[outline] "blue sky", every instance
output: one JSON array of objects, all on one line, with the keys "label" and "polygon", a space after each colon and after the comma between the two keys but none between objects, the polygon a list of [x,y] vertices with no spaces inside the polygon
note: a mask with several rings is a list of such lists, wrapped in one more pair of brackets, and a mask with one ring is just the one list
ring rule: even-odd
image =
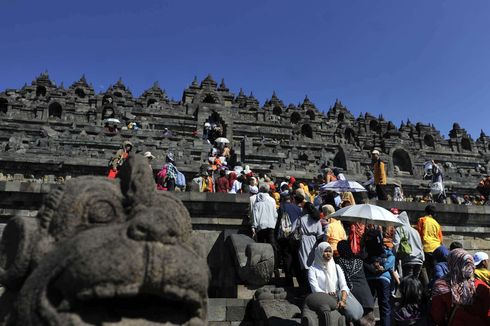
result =
[{"label": "blue sky", "polygon": [[490,1],[430,0],[289,1],[283,0],[239,1],[166,1],[162,0],[76,1],[30,1],[0,0],[2,39],[0,43],[0,89],[21,87],[25,82],[29,83],[41,72],[47,70],[54,81],[68,86],[84,73],[97,91],[104,91],[121,76],[134,95],[139,95],[156,81],[175,99],[179,99],[196,74],[201,81],[209,72],[218,81],[224,77],[228,87],[237,94],[241,86],[248,94],[251,90],[261,103],[271,96],[273,89],[286,104],[302,102],[306,93],[320,110],[326,110],[339,98],[355,116],[366,111],[393,121],[397,125],[408,118],[413,122],[434,123],[445,137],[456,120],[476,139],[482,129],[490,135],[490,12]]}]

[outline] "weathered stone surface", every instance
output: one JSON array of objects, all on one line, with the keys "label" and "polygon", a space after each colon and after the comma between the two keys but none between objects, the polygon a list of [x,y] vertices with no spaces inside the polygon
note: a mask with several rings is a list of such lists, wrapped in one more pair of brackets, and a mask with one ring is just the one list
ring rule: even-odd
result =
[{"label": "weathered stone surface", "polygon": [[209,274],[204,253],[198,239],[192,236],[190,218],[187,211],[180,201],[169,194],[157,194],[147,163],[142,157],[130,156],[120,174],[120,179],[115,182],[100,177],[82,177],[72,179],[54,189],[47,197],[36,218],[20,217],[11,219],[5,228],[0,245],[0,283],[6,286],[6,290],[1,299],[1,323],[9,325],[78,325],[112,323],[123,325],[152,323],[157,324],[173,323],[182,324],[189,322],[204,323],[206,319],[207,291]]},{"label": "weathered stone surface", "polygon": [[[171,100],[158,85],[154,85],[136,98],[121,80],[98,95],[83,77],[68,88],[56,85],[45,72],[21,89],[11,89],[0,92],[0,169],[5,175],[32,171],[34,179],[42,179],[44,175],[52,174],[56,176],[98,174],[104,174],[109,158],[125,139],[130,139],[143,152],[149,150],[155,155],[154,166],[160,168],[164,161],[165,153],[170,150],[175,153],[179,168],[188,174],[188,180],[198,171],[209,150],[208,142],[202,140],[205,122],[211,120],[220,124],[222,136],[228,138],[236,152],[236,160],[248,165],[254,170],[282,177],[289,175],[310,179],[318,174],[321,168],[336,166],[344,170],[350,179],[365,179],[364,172],[371,165],[369,152],[375,148],[381,150],[381,157],[386,163],[389,184],[396,179],[403,184],[405,194],[419,194],[428,191],[427,181],[423,180],[423,162],[433,158],[444,166],[446,184],[450,190],[476,193],[475,187],[478,179],[490,172],[490,138],[482,131],[478,138],[473,138],[456,122],[446,138],[432,125],[407,121],[398,126],[380,116],[376,117],[368,113],[355,117],[339,99],[324,113],[307,97],[298,105],[284,103],[275,93],[261,105],[251,93],[248,97],[241,91],[235,96],[223,82],[220,86],[208,75],[200,84],[196,79],[184,90],[180,100]],[[106,129],[104,121],[109,118],[118,119],[121,123],[117,132]],[[138,122],[139,129],[128,129],[129,122]],[[171,131],[171,135],[166,134],[165,128]]]},{"label": "weathered stone surface", "polygon": [[270,286],[264,287],[257,290],[254,296],[254,300],[252,305],[253,309],[253,314],[254,320],[263,322],[267,325],[278,325],[283,323],[291,325],[297,323],[296,319],[300,316],[301,312],[298,306],[292,304],[286,300],[286,291],[282,288],[277,288]]},{"label": "weathered stone surface", "polygon": [[272,247],[270,244],[262,243],[257,243],[251,238],[242,234],[231,234],[229,238],[231,253],[235,261],[235,265],[239,278],[246,283],[258,286],[268,284],[272,277],[274,269],[274,256]]},{"label": "weathered stone surface", "polygon": [[307,326],[344,326],[346,322],[345,317],[340,314],[336,309],[337,301],[334,297],[328,296],[323,293],[311,293],[305,300],[302,315],[302,325]]}]

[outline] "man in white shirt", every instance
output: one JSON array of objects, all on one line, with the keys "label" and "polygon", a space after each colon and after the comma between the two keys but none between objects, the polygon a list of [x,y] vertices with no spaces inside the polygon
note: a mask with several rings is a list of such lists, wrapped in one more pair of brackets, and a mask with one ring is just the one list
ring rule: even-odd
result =
[{"label": "man in white shirt", "polygon": [[277,270],[278,261],[276,240],[274,234],[274,230],[278,216],[275,201],[268,193],[270,189],[268,184],[262,182],[259,186],[259,192],[256,197],[252,207],[252,232],[255,239],[255,236],[258,243],[270,243],[274,252],[274,260],[275,270]]}]

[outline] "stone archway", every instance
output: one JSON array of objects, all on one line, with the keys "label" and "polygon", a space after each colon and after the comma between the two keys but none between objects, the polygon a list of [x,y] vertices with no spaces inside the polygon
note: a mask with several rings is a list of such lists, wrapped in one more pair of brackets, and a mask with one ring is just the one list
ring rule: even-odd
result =
[{"label": "stone archway", "polygon": [[308,110],[306,114],[308,115],[311,121],[314,121],[315,119],[315,114],[313,110]]},{"label": "stone archway", "polygon": [[7,114],[8,108],[8,100],[4,98],[0,98],[0,113]]},{"label": "stone archway", "polygon": [[343,122],[345,118],[345,116],[343,112],[340,112],[337,118],[338,122]]},{"label": "stone archway", "polygon": [[147,102],[147,107],[150,107],[151,105],[156,103],[158,101],[152,98],[150,98]]},{"label": "stone archway", "polygon": [[110,118],[114,118],[115,116],[115,111],[113,107],[111,106],[105,106],[102,112],[102,120],[108,119]]},{"label": "stone archway", "polygon": [[280,106],[276,106],[275,108],[274,106],[272,113],[275,115],[280,116],[283,112]]},{"label": "stone archway", "polygon": [[349,127],[345,129],[344,133],[344,137],[347,141],[350,144],[354,144],[356,141],[356,134],[354,130],[351,128]]},{"label": "stone archway", "polygon": [[61,119],[62,113],[62,107],[58,102],[54,102],[50,104],[48,108],[48,117],[51,118],[56,118]]},{"label": "stone archway", "polygon": [[379,121],[373,120],[371,120],[369,124],[370,130],[374,132],[379,132],[380,130],[380,126],[378,122]]},{"label": "stone archway", "polygon": [[461,139],[461,148],[464,150],[470,151],[472,150],[471,143],[469,139],[469,138],[465,138],[467,137]]},{"label": "stone archway", "polygon": [[300,121],[301,121],[301,116],[298,112],[294,112],[291,114],[290,121],[291,123],[296,124]]},{"label": "stone archway", "polygon": [[105,95],[102,100],[102,103],[103,105],[108,104],[112,104],[113,102],[113,100],[112,96],[109,95]]},{"label": "stone archway", "polygon": [[309,138],[313,138],[313,132],[312,127],[308,124],[303,124],[301,128],[301,132],[302,136]]},{"label": "stone archway", "polygon": [[392,156],[393,158],[393,167],[394,171],[412,175],[413,174],[413,170],[411,160],[409,155],[408,152],[403,149],[399,148],[394,151]]},{"label": "stone archway", "polygon": [[334,167],[342,168],[345,172],[347,169],[347,162],[346,158],[345,153],[342,147],[339,147],[339,149],[335,156],[334,155],[333,163]]},{"label": "stone archway", "polygon": [[84,90],[82,88],[78,88],[75,90],[75,94],[78,95],[76,96],[82,99],[83,97],[84,99],[86,95]]},{"label": "stone archway", "polygon": [[36,91],[36,96],[38,97],[42,97],[46,96],[47,91],[46,87],[39,85],[41,86],[37,86]]},{"label": "stone archway", "polygon": [[215,98],[215,97],[210,94],[207,94],[202,101],[203,103],[214,104],[218,104],[218,103]]},{"label": "stone archway", "polygon": [[429,147],[434,148],[435,144],[434,137],[431,135],[425,135],[424,140],[424,142],[425,146]]},{"label": "stone archway", "polygon": [[227,127],[225,122],[217,112],[213,110],[212,112],[206,120],[204,128],[204,138],[208,140],[213,144],[214,140],[220,137],[227,137]]}]

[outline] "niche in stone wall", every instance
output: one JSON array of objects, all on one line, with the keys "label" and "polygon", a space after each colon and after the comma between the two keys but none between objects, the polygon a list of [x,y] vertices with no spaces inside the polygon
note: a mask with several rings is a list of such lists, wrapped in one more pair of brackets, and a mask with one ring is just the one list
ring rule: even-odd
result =
[{"label": "niche in stone wall", "polygon": [[0,98],[0,113],[7,114],[8,108],[8,101],[5,99],[4,98]]},{"label": "niche in stone wall", "polygon": [[313,134],[312,127],[308,124],[303,124],[301,128],[301,132],[302,136],[310,138],[313,138]]},{"label": "niche in stone wall", "polygon": [[50,104],[48,108],[48,117],[51,118],[56,118],[61,119],[62,113],[62,107],[58,102],[54,102]]},{"label": "niche in stone wall", "polygon": [[369,124],[370,130],[374,132],[379,132],[380,130],[380,126],[378,122],[379,121],[373,120],[371,120]]},{"label": "niche in stone wall", "polygon": [[293,112],[290,118],[290,122],[294,124],[297,124],[301,119],[301,115],[297,112]]},{"label": "niche in stone wall", "polygon": [[109,106],[105,106],[102,112],[102,118],[103,120],[116,117],[115,116],[115,113],[113,107]]},{"label": "niche in stone wall", "polygon": [[157,101],[154,99],[149,99],[147,102],[147,107],[150,107],[151,105],[156,103]]},{"label": "niche in stone wall", "polygon": [[107,104],[111,104],[113,102],[113,98],[109,95],[105,95],[102,100],[102,104],[104,105]]},{"label": "niche in stone wall", "polygon": [[339,150],[336,154],[333,160],[333,163],[334,167],[342,168],[345,172],[347,170],[346,157],[344,152],[342,148],[339,148]]},{"label": "niche in stone wall", "polygon": [[283,111],[282,110],[280,106],[277,106],[273,108],[273,114],[279,116],[281,115]]},{"label": "niche in stone wall", "polygon": [[120,92],[115,92],[112,94],[116,97],[121,98],[122,97],[122,93]]},{"label": "niche in stone wall", "polygon": [[212,94],[207,94],[204,98],[202,102],[204,103],[213,104],[217,104],[218,102]]},{"label": "niche in stone wall", "polygon": [[425,146],[434,148],[435,144],[434,137],[431,135],[425,135],[424,140],[424,142]]},{"label": "niche in stone wall", "polygon": [[339,122],[343,122],[345,118],[345,116],[343,112],[339,113],[339,114],[337,118]]},{"label": "niche in stone wall", "polygon": [[80,88],[78,88],[75,90],[75,94],[78,95],[76,96],[82,99],[83,97],[84,99],[86,95],[84,90]]},{"label": "niche in stone wall", "polygon": [[401,149],[396,149],[393,153],[393,166],[394,170],[396,173],[400,172],[406,174],[413,174],[412,165],[411,160],[409,155],[405,150]]},{"label": "niche in stone wall", "polygon": [[204,134],[204,138],[208,140],[213,144],[214,140],[220,137],[226,137],[227,126],[224,121],[219,114],[214,110],[205,122],[204,131],[203,129]]},{"label": "niche in stone wall", "polygon": [[311,121],[315,120],[315,112],[314,114],[313,110],[309,110],[308,109],[307,114],[309,117]]},{"label": "niche in stone wall", "polygon": [[351,128],[346,128],[344,133],[344,137],[350,145],[355,143],[355,139],[356,135],[354,130]]},{"label": "niche in stone wall", "polygon": [[38,97],[42,97],[46,96],[47,91],[45,87],[43,86],[37,86],[36,91],[36,96]]},{"label": "niche in stone wall", "polygon": [[464,150],[472,151],[470,150],[472,150],[471,146],[471,142],[470,142],[469,138],[462,138],[461,141],[461,148]]}]

